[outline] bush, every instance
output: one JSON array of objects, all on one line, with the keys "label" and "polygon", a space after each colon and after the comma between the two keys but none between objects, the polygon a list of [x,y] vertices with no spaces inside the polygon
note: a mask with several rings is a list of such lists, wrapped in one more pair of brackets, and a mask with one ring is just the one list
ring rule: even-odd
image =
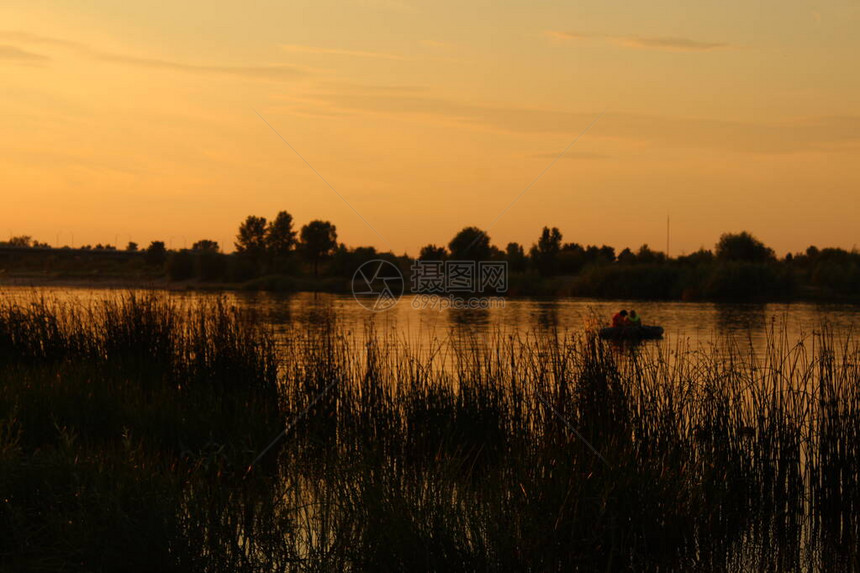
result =
[{"label": "bush", "polygon": [[814,286],[821,287],[841,295],[857,295],[860,291],[860,265],[854,262],[848,263],[825,260],[816,264],[813,270],[811,278],[811,282]]},{"label": "bush", "polygon": [[226,275],[228,264],[227,255],[210,251],[202,251],[195,254],[195,274],[200,280],[207,281],[214,281],[223,279]]},{"label": "bush", "polygon": [[737,301],[759,301],[789,297],[794,291],[792,276],[788,270],[769,263],[723,262],[712,266],[701,290],[703,297],[712,300]]},{"label": "bush", "polygon": [[259,268],[254,258],[243,254],[234,254],[229,256],[226,275],[228,281],[241,283],[259,276]]},{"label": "bush", "polygon": [[613,298],[630,298],[663,299],[677,298],[682,294],[679,282],[681,274],[676,267],[659,264],[638,264],[636,265],[610,265],[589,267],[573,282],[572,291],[574,295]]},{"label": "bush", "polygon": [[193,278],[195,269],[195,257],[189,251],[182,251],[170,252],[167,259],[166,270],[168,276],[170,280],[185,280]]}]

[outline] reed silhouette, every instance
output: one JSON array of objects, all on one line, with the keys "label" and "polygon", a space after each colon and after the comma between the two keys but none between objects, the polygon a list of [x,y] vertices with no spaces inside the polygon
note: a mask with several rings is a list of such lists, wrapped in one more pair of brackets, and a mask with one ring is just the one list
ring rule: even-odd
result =
[{"label": "reed silhouette", "polygon": [[[104,303],[74,307],[43,299],[0,302],[0,489],[3,493],[1,554],[12,569],[269,571],[274,570],[494,570],[854,569],[858,566],[857,508],[860,492],[860,350],[854,340],[837,340],[827,330],[791,345],[785,333],[770,331],[766,351],[755,354],[740,342],[722,341],[709,349],[659,346],[629,349],[608,346],[588,334],[564,335],[553,329],[478,338],[464,332],[419,348],[369,327],[358,345],[332,318],[320,317],[307,329],[273,333],[260,318],[226,305],[126,294]],[[290,432],[247,473],[247,467],[285,426]]]}]

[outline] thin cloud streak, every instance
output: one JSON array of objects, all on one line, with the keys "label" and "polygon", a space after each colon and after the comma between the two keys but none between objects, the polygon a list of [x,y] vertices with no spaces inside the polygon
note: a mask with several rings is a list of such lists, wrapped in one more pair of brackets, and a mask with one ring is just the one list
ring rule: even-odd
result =
[{"label": "thin cloud streak", "polygon": [[49,57],[31,52],[26,51],[14,46],[8,45],[0,45],[0,60],[5,60],[33,64],[44,63],[50,61]]},{"label": "thin cloud streak", "polygon": [[645,37],[633,35],[623,36],[617,36],[597,34],[589,34],[577,32],[551,31],[546,31],[544,35],[561,41],[574,40],[599,40],[623,47],[637,49],[674,51],[697,52],[710,51],[733,48],[731,44],[723,42],[710,42],[681,37]]},{"label": "thin cloud streak", "polygon": [[649,37],[629,36],[615,39],[618,42],[626,46],[636,48],[681,51],[709,51],[729,48],[730,44],[718,42],[706,42],[686,38],[674,37]]},{"label": "thin cloud streak", "polygon": [[174,61],[126,56],[96,52],[91,53],[96,59],[107,62],[132,65],[142,67],[194,73],[204,73],[230,75],[260,79],[293,79],[309,75],[308,71],[297,66],[289,65],[249,66],[221,66],[188,64]]},{"label": "thin cloud streak", "polygon": [[286,51],[296,53],[305,53],[331,55],[338,55],[354,57],[383,59],[394,60],[409,60],[410,58],[401,55],[382,52],[325,48],[304,45],[286,44],[280,47]]},{"label": "thin cloud streak", "polygon": [[597,36],[591,35],[575,32],[568,32],[552,30],[548,30],[544,32],[545,36],[555,39],[560,40],[582,40],[597,37],[605,37],[603,36]]},{"label": "thin cloud streak", "polygon": [[365,84],[336,80],[323,80],[315,83],[319,87],[325,89],[341,91],[376,94],[385,94],[389,93],[400,94],[418,94],[428,92],[428,87],[419,85],[378,84]]},{"label": "thin cloud streak", "polygon": [[[562,156],[561,159],[570,160],[594,160],[607,159],[611,157],[610,155],[604,153],[585,151],[569,151]],[[557,157],[558,153],[547,152],[545,153],[539,153],[530,155],[531,158],[552,159]]]},{"label": "thin cloud streak", "polygon": [[446,50],[455,48],[456,46],[452,43],[433,40],[422,40],[420,44],[433,48],[445,49]]},{"label": "thin cloud streak", "polygon": [[80,48],[84,46],[77,42],[61,39],[42,36],[22,31],[0,30],[0,39],[12,41],[17,43],[51,45],[60,46],[70,48]]},{"label": "thin cloud streak", "polygon": [[[860,116],[829,117],[825,116],[773,122],[750,122],[612,112],[601,121],[600,138],[612,138],[638,144],[647,143],[671,147],[720,149],[744,153],[788,153],[814,151],[832,151],[860,146]],[[374,92],[360,89],[319,91],[307,102],[331,112],[372,113],[384,117],[443,123],[513,133],[532,134],[569,133],[591,118],[593,114],[543,108],[507,107],[448,99],[415,92]]]},{"label": "thin cloud streak", "polygon": [[[102,51],[83,44],[67,40],[42,36],[21,31],[0,31],[0,39],[14,40],[21,43],[57,46],[71,50],[85,57],[109,63],[198,74],[227,75],[253,79],[276,80],[289,80],[308,76],[313,73],[307,67],[290,64],[281,64],[240,66],[197,64],[154,58],[145,58]],[[10,46],[0,46],[0,59],[16,59],[33,63],[51,61],[48,57],[35,54]]]}]

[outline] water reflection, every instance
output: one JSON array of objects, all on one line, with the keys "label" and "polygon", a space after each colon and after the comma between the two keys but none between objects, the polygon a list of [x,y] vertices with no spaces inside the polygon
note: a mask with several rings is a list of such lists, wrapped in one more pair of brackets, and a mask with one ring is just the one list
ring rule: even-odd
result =
[{"label": "water reflection", "polygon": [[736,333],[746,333],[753,339],[764,339],[769,322],[766,304],[735,304],[729,305],[723,304],[716,306],[716,324],[719,335],[730,336]]},{"label": "water reflection", "polygon": [[560,323],[559,316],[559,301],[555,300],[549,301],[539,301],[535,303],[536,308],[533,312],[533,316],[538,330],[546,329],[547,330],[558,328]]},{"label": "water reflection", "polygon": [[[674,347],[678,342],[694,347],[728,337],[736,338],[757,348],[764,348],[770,331],[784,332],[790,343],[797,342],[827,324],[836,335],[849,334],[860,321],[860,305],[795,303],[755,304],[732,304],[574,299],[507,299],[503,308],[461,309],[413,308],[411,296],[406,296],[391,310],[374,313],[363,308],[349,295],[318,293],[279,294],[255,292],[164,292],[178,301],[225,297],[238,305],[255,309],[279,330],[289,327],[312,327],[334,320],[339,328],[358,337],[364,336],[367,325],[372,323],[377,332],[393,333],[415,346],[427,345],[454,332],[479,336],[495,333],[531,332],[543,330],[556,330],[569,334],[608,323],[611,316],[620,309],[634,309],[641,315],[643,323],[664,326],[664,344]],[[38,297],[79,305],[93,301],[119,297],[127,292],[107,289],[6,287],[0,291],[1,297],[31,301]]]},{"label": "water reflection", "polygon": [[[461,309],[451,309],[447,311],[449,320],[452,327],[461,329],[465,329],[471,332],[482,331],[486,331],[491,324],[491,317],[489,309]],[[437,312],[447,312],[445,311],[434,311]]]}]

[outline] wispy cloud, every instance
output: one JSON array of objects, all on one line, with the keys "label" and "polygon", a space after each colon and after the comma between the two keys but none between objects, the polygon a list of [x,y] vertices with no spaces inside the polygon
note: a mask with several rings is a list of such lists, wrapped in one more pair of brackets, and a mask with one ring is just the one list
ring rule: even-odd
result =
[{"label": "wispy cloud", "polygon": [[191,64],[168,60],[144,58],[96,52],[92,52],[94,57],[99,60],[114,63],[150,68],[195,73],[230,75],[261,79],[292,79],[309,75],[308,70],[298,66],[282,64],[278,65],[254,66],[224,66]]},{"label": "wispy cloud", "polygon": [[555,39],[560,40],[581,40],[595,37],[594,35],[590,35],[577,32],[569,32],[553,30],[548,30],[544,32],[545,36]]},{"label": "wispy cloud", "polygon": [[303,45],[287,44],[281,46],[285,51],[296,53],[308,53],[317,54],[336,55],[365,58],[372,58],[394,60],[408,60],[409,58],[402,55],[383,52],[352,50],[332,48],[326,48]]},{"label": "wispy cloud", "polygon": [[46,56],[26,51],[17,47],[9,45],[0,45],[0,60],[15,61],[13,62],[34,64],[45,63],[51,59]]},{"label": "wispy cloud", "polygon": [[354,3],[364,8],[398,12],[414,12],[415,8],[411,4],[397,0],[353,0]]},{"label": "wispy cloud", "polygon": [[[561,159],[574,160],[593,160],[606,159],[610,157],[608,154],[588,151],[569,151],[560,157]],[[558,157],[558,151],[541,153],[530,155],[534,158],[549,159],[554,159]]]},{"label": "wispy cloud", "polygon": [[[601,119],[600,128],[592,134],[593,138],[623,141],[633,145],[684,149],[703,148],[726,150],[742,153],[758,153],[773,154],[860,148],[860,116],[818,117],[767,122],[756,122],[680,117],[614,112]],[[594,118],[594,111],[580,112],[543,108],[507,106],[435,96],[429,90],[411,89],[380,89],[342,85],[338,88],[322,89],[308,95],[305,105],[331,113],[371,114],[387,117],[519,134],[570,134]],[[599,159],[599,157],[582,155],[578,159]]]},{"label": "wispy cloud", "polygon": [[[13,40],[23,44],[36,44],[64,48],[85,57],[114,64],[197,74],[223,75],[266,80],[289,80],[311,75],[311,70],[304,66],[289,64],[251,65],[227,65],[199,64],[156,58],[147,58],[108,52],[80,43],[63,39],[42,36],[22,31],[0,31],[0,39]],[[35,54],[10,46],[0,46],[0,59],[15,59],[36,63],[50,61],[48,57]]]},{"label": "wispy cloud", "polygon": [[619,43],[626,46],[636,48],[681,51],[707,51],[730,48],[730,44],[719,42],[708,42],[679,37],[649,37],[630,36],[614,39]]},{"label": "wispy cloud", "polygon": [[50,45],[61,46],[71,48],[83,46],[79,43],[63,39],[47,37],[22,31],[16,31],[0,30],[0,39],[16,42],[17,43]]},{"label": "wispy cloud", "polygon": [[578,32],[552,31],[546,31],[545,35],[557,40],[598,40],[629,48],[638,49],[694,52],[701,51],[709,51],[732,48],[731,44],[723,42],[704,41],[681,37],[646,37],[633,35],[623,36],[617,36],[597,34],[589,34]]},{"label": "wispy cloud", "polygon": [[[426,86],[414,85],[392,84],[364,84],[352,82],[336,80],[324,80],[316,83],[316,86],[324,90],[335,90],[346,91],[352,93],[387,94],[385,93],[416,94],[425,93],[429,90]],[[324,93],[331,93],[327,91]]]},{"label": "wispy cloud", "polygon": [[454,44],[449,43],[435,40],[421,40],[421,44],[432,48],[443,49],[451,49],[455,47]]}]

